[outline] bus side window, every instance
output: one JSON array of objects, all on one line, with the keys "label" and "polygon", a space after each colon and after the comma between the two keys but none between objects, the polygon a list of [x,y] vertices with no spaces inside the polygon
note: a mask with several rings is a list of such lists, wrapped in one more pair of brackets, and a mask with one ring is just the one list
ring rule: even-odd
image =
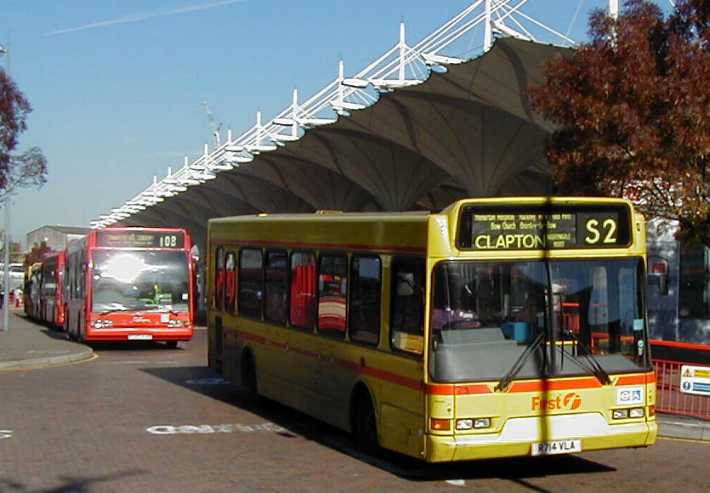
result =
[{"label": "bus side window", "polygon": [[238,281],[238,303],[240,315],[260,319],[262,314],[263,296],[263,255],[260,249],[243,248],[240,251]]},{"label": "bus side window", "polygon": [[347,314],[347,257],[343,255],[336,255],[326,254],[320,256],[318,283],[318,332],[342,339],[345,337]]},{"label": "bus side window", "polygon": [[222,247],[218,247],[216,251],[215,260],[215,282],[213,294],[213,306],[218,310],[222,310],[223,305],[225,285],[224,256],[224,250]]},{"label": "bus side window", "polygon": [[292,252],[291,257],[290,307],[290,324],[294,327],[308,330],[312,330],[314,324],[316,307],[315,303],[316,297],[316,282],[315,255],[310,252]]},{"label": "bus side window", "polygon": [[235,253],[230,251],[226,254],[224,279],[225,289],[224,287],[225,295],[224,297],[225,301],[224,309],[230,313],[235,314],[236,288],[236,257]]},{"label": "bus side window", "polygon": [[265,274],[265,302],[264,315],[266,320],[280,324],[285,324],[287,319],[288,293],[288,257],[286,251],[267,251]]},{"label": "bus side window", "polygon": [[350,338],[354,341],[375,345],[379,343],[380,327],[381,283],[381,263],[379,257],[361,256],[353,256],[351,264],[350,311],[348,319],[349,323]]},{"label": "bus side window", "polygon": [[396,257],[392,263],[391,286],[391,300],[390,304],[391,316],[390,326],[391,338],[391,345],[395,349],[422,355],[424,342],[424,281],[425,263],[423,258],[405,257]]}]

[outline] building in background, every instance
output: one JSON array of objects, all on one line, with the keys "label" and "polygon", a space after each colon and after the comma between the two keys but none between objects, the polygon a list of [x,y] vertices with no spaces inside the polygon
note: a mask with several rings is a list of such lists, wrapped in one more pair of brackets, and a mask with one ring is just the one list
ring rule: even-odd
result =
[{"label": "building in background", "polygon": [[44,225],[26,234],[27,244],[27,250],[30,251],[33,245],[39,245],[44,241],[52,251],[57,251],[64,250],[70,240],[81,238],[89,232],[90,228],[68,226],[50,225]]}]

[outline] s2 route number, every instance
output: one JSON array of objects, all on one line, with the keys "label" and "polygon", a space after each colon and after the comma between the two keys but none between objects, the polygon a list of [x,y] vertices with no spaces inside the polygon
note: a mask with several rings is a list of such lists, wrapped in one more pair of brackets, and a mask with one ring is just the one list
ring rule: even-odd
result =
[{"label": "s2 route number", "polygon": [[160,247],[170,248],[171,247],[176,247],[177,243],[177,236],[175,235],[165,235],[160,237]]},{"label": "s2 route number", "polygon": [[585,227],[588,234],[585,238],[585,242],[588,244],[595,244],[599,243],[603,236],[603,243],[607,244],[611,243],[612,244],[617,242],[616,232],[617,230],[617,222],[613,219],[609,218],[600,223],[600,221],[596,219],[590,219],[586,221]]}]

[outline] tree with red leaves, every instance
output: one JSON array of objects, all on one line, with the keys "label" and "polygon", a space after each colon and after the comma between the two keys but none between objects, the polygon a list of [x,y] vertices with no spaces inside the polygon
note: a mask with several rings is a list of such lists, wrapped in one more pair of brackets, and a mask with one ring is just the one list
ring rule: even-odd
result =
[{"label": "tree with red leaves", "polygon": [[40,187],[46,182],[47,164],[46,159],[39,148],[33,147],[20,154],[12,154],[18,143],[18,136],[26,130],[26,117],[32,110],[30,104],[6,72],[0,68],[0,200],[17,189],[32,186]]},{"label": "tree with red leaves", "polygon": [[666,18],[657,6],[645,0],[628,0],[621,15],[616,21],[599,9],[590,16],[590,41],[568,54],[556,57],[547,64],[545,84],[530,90],[533,107],[558,127],[547,142],[547,157],[552,166],[554,183],[561,194],[625,196],[635,201],[647,216],[679,221],[683,238],[697,239],[710,246],[710,0],[677,0],[674,12]]}]

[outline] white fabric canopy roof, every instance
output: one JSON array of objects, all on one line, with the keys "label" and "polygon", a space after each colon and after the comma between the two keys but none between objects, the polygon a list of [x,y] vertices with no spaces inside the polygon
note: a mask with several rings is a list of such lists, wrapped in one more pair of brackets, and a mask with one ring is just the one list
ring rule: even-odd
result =
[{"label": "white fabric canopy roof", "polygon": [[204,242],[208,218],[263,212],[300,212],[328,209],[351,211],[438,209],[461,197],[540,194],[548,191],[548,169],[544,156],[544,140],[553,127],[532,111],[527,95],[528,87],[542,83],[545,62],[565,48],[508,38],[496,40],[491,50],[477,58],[458,65],[450,65],[444,73],[435,72],[423,83],[382,94],[376,104],[337,119],[335,123],[310,129],[298,140],[272,151],[258,154],[253,161],[235,169],[218,173],[216,178],[195,186],[131,216],[123,223],[135,225],[186,225],[199,244]]}]

